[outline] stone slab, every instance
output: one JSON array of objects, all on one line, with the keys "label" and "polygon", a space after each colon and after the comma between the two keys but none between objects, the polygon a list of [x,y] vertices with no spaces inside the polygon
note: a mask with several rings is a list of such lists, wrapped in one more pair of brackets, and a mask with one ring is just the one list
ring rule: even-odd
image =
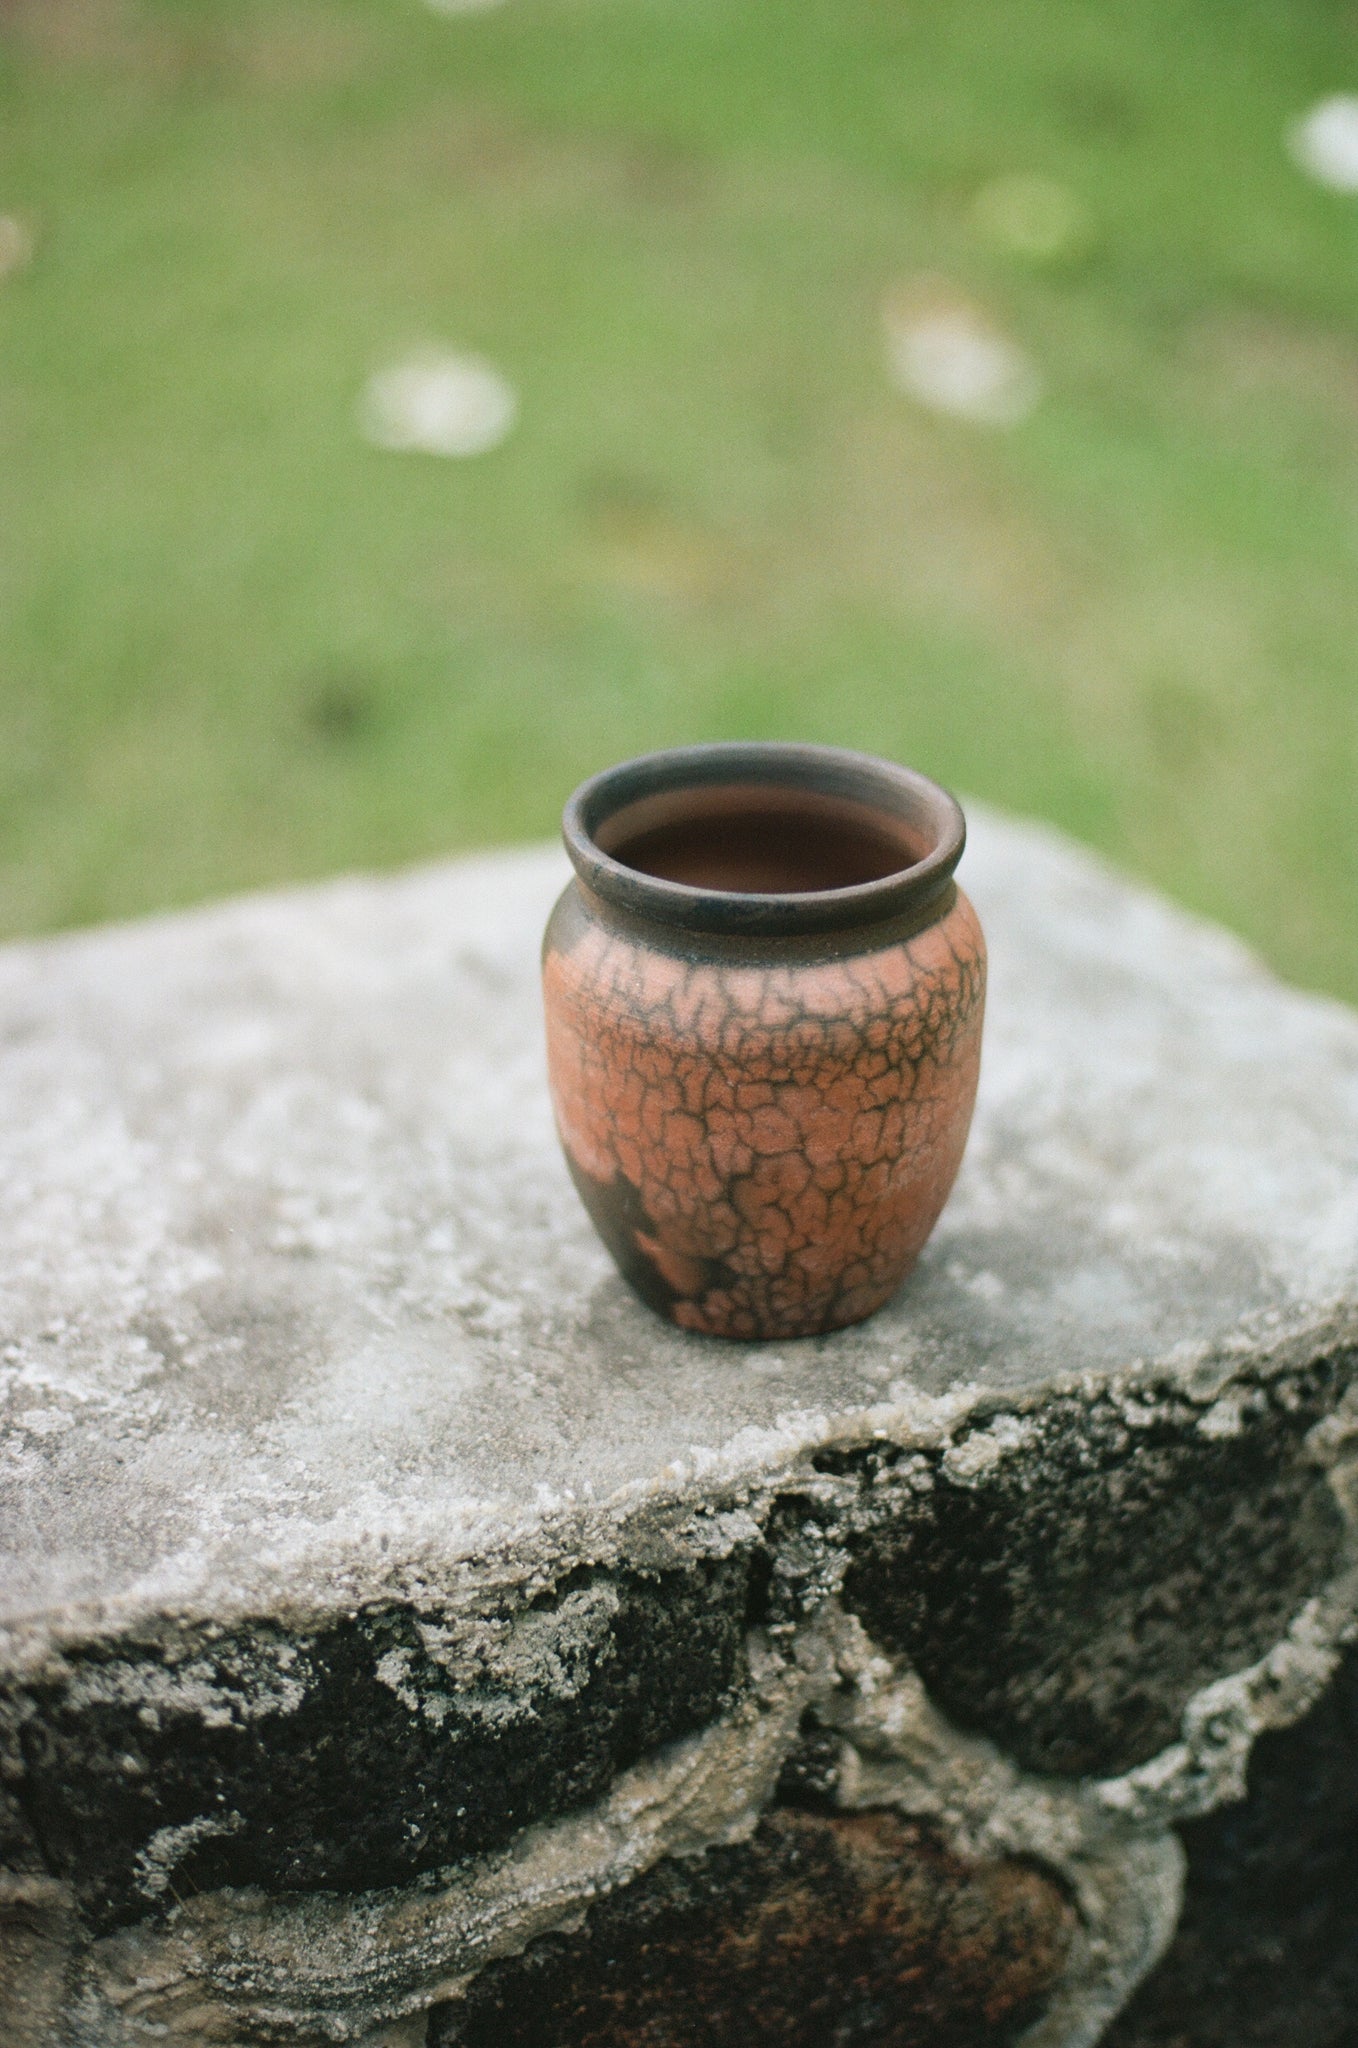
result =
[{"label": "stone slab", "polygon": [[[979,814],[963,874],[991,941],[992,981],[980,1103],[963,1176],[915,1276],[870,1324],[808,1342],[743,1348],[679,1334],[632,1299],[593,1238],[556,1149],[544,1083],[535,953],[565,863],[545,848],[284,893],[0,952],[0,2025],[20,2048],[352,2043],[408,2048],[536,2027],[541,2048],[617,2043],[666,2014],[748,2012],[760,1943],[794,1942],[807,1982],[841,1987],[777,2048],[834,2022],[863,2044],[892,2041],[906,1984],[942,2042],[975,2038],[977,2010],[1033,2048],[1089,2048],[1172,1938],[1194,1819],[1252,1792],[1251,1751],[1271,1731],[1332,1724],[1358,1611],[1358,1017],[1280,986],[1234,941],[1137,888],[1047,830]],[[1191,1890],[1182,1981],[1208,1982]],[[1314,1742],[1300,1735],[1266,1764],[1304,1779]],[[839,1901],[826,1920],[808,1911],[808,1857]]]},{"label": "stone slab", "polygon": [[272,1601],[295,1613],[350,1609],[572,1507],[601,1510],[708,1475],[772,1467],[867,1410],[915,1408],[970,1387],[1015,1394],[1072,1376],[1151,1363],[1190,1381],[1207,1356],[1358,1313],[1358,1020],[1340,1006],[1283,989],[1233,940],[1134,887],[1043,829],[978,815],[963,873],[990,938],[992,977],[980,1103],[962,1179],[919,1269],[887,1311],[860,1329],[780,1348],[728,1348],[670,1331],[630,1297],[593,1238],[556,1150],[543,1076],[536,958],[539,933],[566,868],[554,849],[537,849],[227,903],[194,913],[8,948],[0,956],[0,1355],[5,1406],[0,1617],[17,1635],[126,1629],[166,1607],[219,1620]]}]

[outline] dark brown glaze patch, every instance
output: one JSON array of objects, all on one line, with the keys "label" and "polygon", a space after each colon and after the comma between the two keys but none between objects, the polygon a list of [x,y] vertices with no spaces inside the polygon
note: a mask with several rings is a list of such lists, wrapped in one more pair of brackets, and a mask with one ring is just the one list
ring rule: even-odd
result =
[{"label": "dark brown glaze patch", "polygon": [[541,1937],[522,1955],[488,1967],[461,2000],[434,2012],[430,2048],[917,2048],[1000,2048],[1035,2018],[1064,1964],[1075,1926],[1074,1908],[1054,1880],[1024,1863],[965,1863],[922,1825],[885,1812],[832,1816],[781,1810],[766,1817],[749,1843],[711,1849],[698,1858],[667,1861],[591,1908],[579,1932]]},{"label": "dark brown glaze patch", "polygon": [[728,1337],[773,1338],[814,1333],[858,1321],[886,1301],[913,1264],[947,1198],[961,1161],[976,1091],[985,977],[985,946],[973,910],[959,891],[941,919],[906,940],[846,957],[750,964],[679,957],[587,916],[553,922],[544,965],[550,1075],[562,1143],[590,1214],[621,1268],[642,1294],[687,1329]]}]

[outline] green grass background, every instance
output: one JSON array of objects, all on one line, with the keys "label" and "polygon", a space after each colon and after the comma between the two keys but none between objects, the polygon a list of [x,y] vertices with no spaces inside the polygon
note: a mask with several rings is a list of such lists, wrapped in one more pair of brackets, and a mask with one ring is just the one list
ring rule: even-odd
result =
[{"label": "green grass background", "polygon": [[[840,741],[907,759],[965,792],[1048,817],[1241,932],[1286,974],[1358,998],[1358,203],[1310,185],[1283,149],[1285,126],[1319,94],[1358,86],[1358,10],[1326,0],[709,0],[511,0],[493,12],[446,19],[409,0],[7,0],[0,12],[0,208],[32,223],[34,259],[0,283],[0,928],[12,934],[136,912],[241,887],[550,831],[573,782],[614,757],[686,738],[779,734]],[[924,413],[892,386],[883,358],[882,296],[924,270],[976,296],[1040,362],[1048,394],[1030,421],[996,432]],[[355,430],[355,405],[369,371],[424,340],[488,354],[519,390],[522,422],[500,451],[463,463],[372,450]],[[1025,266],[977,232],[976,192],[1010,171],[1059,178],[1088,210],[1089,243],[1063,264]]]}]

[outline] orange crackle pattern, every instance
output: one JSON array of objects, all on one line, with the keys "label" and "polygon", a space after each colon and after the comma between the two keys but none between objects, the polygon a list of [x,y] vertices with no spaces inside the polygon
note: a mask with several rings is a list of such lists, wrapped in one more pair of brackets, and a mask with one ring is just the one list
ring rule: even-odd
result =
[{"label": "orange crackle pattern", "polygon": [[684,1328],[727,1337],[776,1338],[828,1330],[860,1319],[885,1302],[911,1267],[946,1201],[961,1160],[977,1085],[985,974],[985,947],[975,912],[960,891],[944,918],[906,941],[850,958],[762,965],[695,963],[663,953],[582,917],[554,920],[544,967],[550,1076],[559,1129],[577,1183],[599,1231],[632,1284]]}]

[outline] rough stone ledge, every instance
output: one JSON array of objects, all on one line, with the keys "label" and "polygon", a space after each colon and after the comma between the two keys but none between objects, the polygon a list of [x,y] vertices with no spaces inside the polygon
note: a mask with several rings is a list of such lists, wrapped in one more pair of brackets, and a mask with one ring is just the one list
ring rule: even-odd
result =
[{"label": "rough stone ledge", "polygon": [[[103,2048],[139,2042],[460,2042],[546,1985],[565,2012],[610,1898],[610,1944],[660,1900],[692,1941],[720,1872],[756,1925],[783,1925],[797,1890],[778,1859],[822,1855],[873,1934],[861,2040],[884,2040],[882,1943],[908,1946],[927,1876],[940,1927],[970,1925],[984,1895],[1030,1926],[1027,1978],[996,1948],[933,1947],[932,2038],[983,2038],[957,1986],[971,1968],[993,2040],[1091,2044],[1173,1934],[1183,1865],[1175,1824],[1242,1796],[1255,1739],[1316,1707],[1353,1633],[1358,1347],[1358,1022],[1274,985],[1238,949],[1036,830],[981,820],[966,876],[991,937],[994,990],[981,1106],[964,1179],[916,1278],[872,1325],[805,1345],[735,1351],[663,1329],[624,1294],[587,1233],[550,1140],[536,1036],[534,942],[560,869],[538,853],[254,902],[0,955],[7,1269],[0,1277],[8,1415],[5,1593],[1,1930],[11,2038]],[[656,1989],[620,1983],[600,2041]],[[881,1876],[911,1857],[911,1894]]]},{"label": "rough stone ledge", "polygon": [[1182,1829],[1188,1856],[1185,1904],[1174,1939],[1163,1963],[1132,2000],[1108,2037],[1109,2048],[1177,2048],[1190,2015],[1195,2048],[1317,2048],[1349,2041],[1358,2004],[1358,1646],[1351,1646],[1327,1692],[1299,1722],[1261,1734],[1250,1761],[1246,1799],[1223,1806]]},{"label": "rough stone ledge", "polygon": [[[833,1595],[818,1599],[808,1621],[753,1633],[747,1647],[748,1686],[738,1704],[709,1727],[620,1774],[603,1800],[583,1813],[529,1828],[506,1847],[420,1885],[352,1895],[213,1891],[186,1898],[169,1914],[93,1941],[77,1962],[74,1894],[46,1877],[12,1881],[10,1912],[22,1902],[43,1934],[32,1970],[46,1993],[78,1983],[70,2040],[91,2046],[157,2038],[186,2043],[371,2041],[389,2021],[462,1997],[491,1962],[520,1953],[544,1932],[577,1927],[588,1905],[666,1860],[749,1839],[770,1807],[809,1716],[834,1744],[832,1811],[895,1812],[930,1821],[953,1850],[981,1864],[1029,1861],[1060,1875],[1077,1909],[1078,1929],[1044,2016],[1025,2032],[1026,2048],[1075,2048],[1094,2041],[1171,1938],[1179,1909],[1183,1857],[1172,1825],[1241,1796],[1250,1750],[1261,1731],[1286,1726],[1322,1698],[1358,1615],[1358,1544],[1349,1538],[1337,1574],[1258,1662],[1202,1688],[1185,1705],[1179,1739],[1147,1762],[1112,1777],[1070,1780],[1024,1772],[984,1737],[962,1735],[937,1712],[916,1672],[881,1653]],[[1337,1497],[1358,1500],[1358,1463],[1335,1466]]]}]

